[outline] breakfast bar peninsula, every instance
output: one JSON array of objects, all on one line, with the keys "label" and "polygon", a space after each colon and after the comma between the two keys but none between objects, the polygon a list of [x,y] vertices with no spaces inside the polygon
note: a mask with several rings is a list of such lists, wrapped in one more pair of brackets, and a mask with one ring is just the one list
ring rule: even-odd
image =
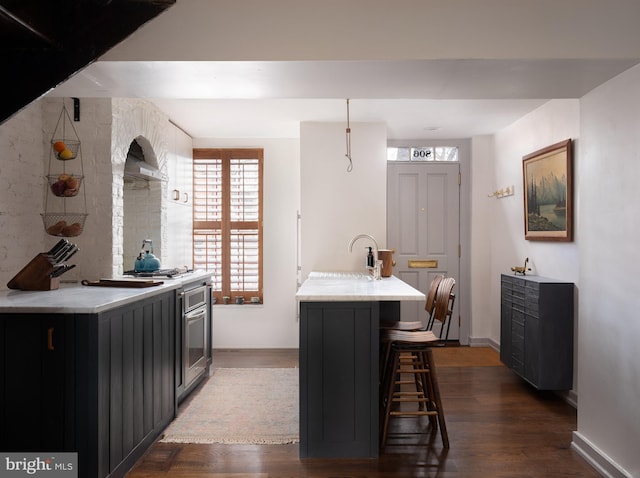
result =
[{"label": "breakfast bar peninsula", "polygon": [[378,456],[379,344],[379,319],[399,320],[400,301],[424,301],[426,295],[394,276],[374,280],[369,274],[337,272],[311,272],[296,294],[300,310],[300,458],[353,458]]}]

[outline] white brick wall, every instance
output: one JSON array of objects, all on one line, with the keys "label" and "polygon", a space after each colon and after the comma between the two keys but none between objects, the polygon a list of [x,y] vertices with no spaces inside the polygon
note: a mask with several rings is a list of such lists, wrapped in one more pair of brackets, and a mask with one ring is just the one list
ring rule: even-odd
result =
[{"label": "white brick wall", "polygon": [[42,109],[39,103],[24,109],[0,126],[0,288],[6,288],[6,284],[27,262],[43,249],[44,241],[44,231],[40,215],[43,205],[43,200],[45,167],[43,162],[44,150],[42,124]]},{"label": "white brick wall", "polygon": [[[167,136],[170,125],[167,117],[149,102],[133,99],[84,99],[80,99],[80,121],[72,123],[81,141],[82,166],[88,216],[83,234],[70,240],[78,244],[80,250],[73,260],[77,267],[65,275],[64,279],[96,279],[114,276],[131,267],[143,238],[153,238],[156,255],[162,259],[162,244],[166,238],[167,183],[153,183],[143,197],[132,198],[132,224],[125,224],[123,215],[125,194],[123,176],[124,163],[130,143],[138,136],[144,136],[152,145],[155,155],[147,160],[166,173],[167,169]],[[40,215],[44,210],[44,194],[50,194],[44,181],[50,158],[50,143],[64,100],[69,112],[73,111],[71,99],[44,98],[33,103],[0,126],[0,251],[0,288],[6,288],[6,283],[38,253],[48,249],[59,239],[45,233]],[[67,206],[75,211],[84,209],[83,197],[80,193],[76,198],[67,199]],[[131,237],[131,246],[125,238]]]},{"label": "white brick wall", "polygon": [[[164,263],[162,245],[166,239],[167,183],[153,182],[147,183],[137,182],[124,184],[124,195],[114,204],[113,217],[121,219],[122,227],[115,228],[113,236],[114,260],[112,275],[120,274],[124,270],[132,269],[143,239],[151,239],[154,244],[154,254]],[[145,160],[167,175],[168,139],[170,128],[169,118],[145,100],[137,100],[116,98],[112,100],[113,111],[112,144],[111,154],[114,170],[118,175],[117,179],[121,180],[125,161],[131,142],[139,136],[144,137],[151,145],[154,155],[145,153]],[[114,254],[117,247],[119,254]],[[119,260],[119,264],[114,263]]]}]

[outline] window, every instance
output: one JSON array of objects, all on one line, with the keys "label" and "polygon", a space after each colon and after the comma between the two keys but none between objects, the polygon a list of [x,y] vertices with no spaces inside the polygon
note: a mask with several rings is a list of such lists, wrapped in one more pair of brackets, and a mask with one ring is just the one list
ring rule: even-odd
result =
[{"label": "window", "polygon": [[193,215],[194,267],[212,272],[214,296],[219,304],[226,295],[233,303],[239,295],[247,302],[253,297],[259,297],[262,303],[262,217],[263,149],[218,149],[201,148],[193,150]]},{"label": "window", "polygon": [[458,148],[454,146],[438,146],[434,147],[387,147],[387,161],[409,161],[413,162],[432,161],[438,161],[453,162],[458,161]]}]

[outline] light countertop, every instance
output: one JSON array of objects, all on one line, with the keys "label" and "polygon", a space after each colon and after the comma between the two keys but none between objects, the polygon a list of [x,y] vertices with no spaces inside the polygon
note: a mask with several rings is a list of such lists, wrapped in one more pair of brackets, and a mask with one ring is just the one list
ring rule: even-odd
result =
[{"label": "light countertop", "polygon": [[301,301],[319,302],[326,301],[418,301],[426,299],[426,295],[394,276],[383,278],[376,280],[364,273],[351,272],[311,272],[296,294],[296,300]]},{"label": "light countertop", "polygon": [[90,314],[103,312],[107,310],[143,299],[170,290],[177,289],[191,282],[208,280],[212,274],[204,271],[195,271],[178,277],[170,278],[159,277],[155,278],[145,278],[164,282],[157,286],[141,288],[107,287],[84,286],[79,283],[75,284],[62,283],[58,290],[44,291],[0,290],[0,313],[85,313]]}]

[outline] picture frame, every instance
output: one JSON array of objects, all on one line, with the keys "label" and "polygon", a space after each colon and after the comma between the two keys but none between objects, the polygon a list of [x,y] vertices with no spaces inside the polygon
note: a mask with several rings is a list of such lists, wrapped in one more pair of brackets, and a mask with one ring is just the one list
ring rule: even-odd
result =
[{"label": "picture frame", "polygon": [[535,241],[558,241],[569,242],[573,240],[573,194],[572,167],[573,159],[571,139],[567,139],[534,152],[523,157],[524,224],[525,239]]}]

